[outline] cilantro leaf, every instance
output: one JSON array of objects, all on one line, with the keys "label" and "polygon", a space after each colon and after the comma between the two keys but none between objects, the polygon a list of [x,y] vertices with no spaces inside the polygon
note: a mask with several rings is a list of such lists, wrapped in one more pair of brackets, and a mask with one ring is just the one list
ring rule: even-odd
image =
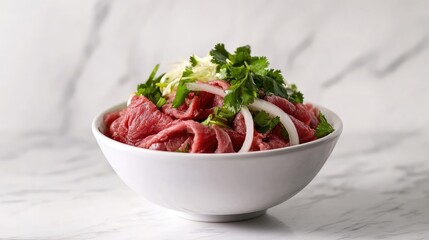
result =
[{"label": "cilantro leaf", "polygon": [[238,79],[242,80],[246,75],[246,70],[247,70],[245,66],[243,64],[242,66],[236,67],[230,67],[230,73],[229,71],[230,77],[228,77],[234,79]]},{"label": "cilantro leaf", "polygon": [[265,76],[267,73],[267,68],[269,64],[269,63],[266,57],[252,57],[252,61],[249,67],[252,72],[258,75]]},{"label": "cilantro leaf", "polygon": [[255,79],[255,83],[259,89],[263,89],[265,93],[269,93],[288,99],[288,93],[286,87],[282,84],[278,83],[277,81],[272,78],[268,76],[263,76],[257,75],[253,78]]},{"label": "cilantro leaf", "polygon": [[216,69],[218,77],[230,83],[230,86],[227,90],[227,94],[224,99],[224,104],[219,114],[230,119],[241,109],[241,106],[251,104],[257,98],[259,94],[273,94],[284,98],[295,103],[303,103],[303,94],[298,91],[294,85],[290,86],[286,86],[284,78],[279,70],[269,69],[269,63],[267,58],[262,56],[251,56],[251,48],[247,45],[239,47],[232,54],[226,50],[224,44],[218,44],[209,52],[212,57],[212,62],[218,65]]},{"label": "cilantro leaf", "polygon": [[266,75],[271,78],[278,82],[278,83],[282,84],[286,83],[284,81],[284,79],[283,75],[282,75],[280,70],[276,69],[270,69],[268,70]]},{"label": "cilantro leaf", "polygon": [[242,64],[245,62],[250,62],[251,58],[251,49],[249,45],[245,45],[237,48],[234,55],[231,56],[230,60],[235,64]]},{"label": "cilantro leaf", "polygon": [[302,93],[299,91],[298,90],[296,85],[295,84],[291,84],[287,89],[288,90],[288,94],[290,99],[289,100],[296,103],[303,103],[304,98]]},{"label": "cilantro leaf", "polygon": [[293,91],[291,95],[290,93],[289,100],[292,102],[299,103],[303,103],[304,98],[302,93],[298,91]]},{"label": "cilantro leaf", "polygon": [[214,49],[211,50],[209,54],[212,56],[212,62],[220,65],[225,64],[227,63],[226,59],[227,60],[230,54],[229,53],[225,48],[224,44],[220,44],[215,45]]},{"label": "cilantro leaf", "polygon": [[[230,75],[235,79],[231,81],[231,85],[228,89],[227,94],[224,98],[224,103],[223,107],[225,111],[234,115],[240,111],[242,105],[248,105],[252,103],[257,96],[257,88],[254,83],[252,78],[249,74],[250,70],[246,63],[245,66],[241,66],[239,71],[236,72],[241,74],[234,75]],[[237,67],[231,69],[239,69]]]},{"label": "cilantro leaf", "polygon": [[191,76],[193,73],[192,68],[188,66],[188,68],[187,66],[182,74],[182,78],[185,78]]},{"label": "cilantro leaf", "polygon": [[230,128],[228,124],[228,118],[226,118],[221,110],[221,108],[217,107],[214,108],[214,113],[209,115],[207,119],[202,122],[203,125],[207,126],[211,126],[216,125],[225,128]]},{"label": "cilantro leaf", "polygon": [[210,114],[207,119],[202,122],[203,125],[207,126],[211,126],[216,125],[225,128],[231,128],[228,125],[228,120],[217,115]]},{"label": "cilantro leaf", "polygon": [[319,123],[316,129],[316,131],[315,135],[317,138],[321,138],[333,132],[334,130],[334,128],[329,124],[324,115],[320,112],[319,115]]},{"label": "cilantro leaf", "polygon": [[298,90],[296,84],[290,84],[289,87],[291,90],[296,91]]},{"label": "cilantro leaf", "polygon": [[247,105],[248,105],[252,104],[257,97],[258,95],[258,89],[255,84],[253,80],[253,74],[249,74],[248,79],[247,77],[244,83],[243,82],[244,87],[241,88],[241,96],[242,104]]},{"label": "cilantro leaf", "polygon": [[152,71],[148,79],[145,83],[140,84],[137,86],[137,90],[134,95],[140,96],[144,96],[154,103],[158,108],[162,107],[165,103],[166,102],[165,98],[163,98],[160,90],[158,84],[164,74],[155,78],[155,76],[158,70],[159,66],[159,64],[157,64]]},{"label": "cilantro leaf", "polygon": [[288,100],[294,103],[303,103],[303,94],[297,90],[296,85],[292,84],[291,87],[287,87],[283,84],[280,83],[274,79],[268,76],[263,76],[257,75],[254,77],[256,86],[260,89],[263,89],[265,93],[269,94],[273,94],[279,96]]},{"label": "cilantro leaf", "polygon": [[215,116],[217,116],[223,119],[225,119],[226,122],[228,122],[233,119],[237,112],[231,110],[225,107],[225,105],[220,108],[219,108],[218,112],[215,112]]},{"label": "cilantro leaf", "polygon": [[280,120],[279,117],[271,118],[268,113],[267,113],[263,111],[258,111],[254,113],[253,118],[254,122],[256,126],[256,129],[258,132],[265,133],[269,131],[279,124]]},{"label": "cilantro leaf", "polygon": [[234,115],[239,112],[241,108],[241,104],[238,93],[237,91],[231,91],[231,92],[227,94],[224,98],[224,103],[222,107],[222,109],[225,109],[224,112],[233,113],[233,115]]},{"label": "cilantro leaf", "polygon": [[191,55],[189,62],[190,62],[192,67],[195,67],[198,63],[197,58],[196,60],[195,55]]}]

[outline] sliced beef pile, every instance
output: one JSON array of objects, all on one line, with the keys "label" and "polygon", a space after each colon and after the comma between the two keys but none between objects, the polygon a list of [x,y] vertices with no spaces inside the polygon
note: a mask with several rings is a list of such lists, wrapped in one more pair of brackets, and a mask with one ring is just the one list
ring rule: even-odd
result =
[{"label": "sliced beef pile", "polygon": [[[202,120],[206,119],[209,115],[214,113],[214,107],[221,107],[223,104],[223,98],[214,95],[210,93],[204,92],[199,92],[198,95],[194,93],[190,93],[186,99],[184,104],[177,108],[172,107],[172,103],[175,97],[175,94],[170,94],[166,104],[162,108],[162,112],[176,119],[189,120],[189,119],[196,120]],[[209,81],[211,82],[205,83],[214,86],[219,87],[225,90],[231,85],[223,81]]]},{"label": "sliced beef pile", "polygon": [[232,141],[228,133],[221,128],[217,126],[214,126],[213,128],[215,132],[217,141],[217,148],[215,151],[215,153],[229,153],[234,152],[234,149]]},{"label": "sliced beef pile", "polygon": [[223,129],[219,127],[208,127],[194,120],[174,120],[168,115],[162,112],[148,99],[143,96],[133,96],[131,103],[126,109],[120,111],[109,113],[104,116],[104,123],[106,127],[105,135],[113,139],[127,144],[144,148],[166,151],[176,151],[198,153],[210,153],[215,152],[219,153],[234,152],[233,144],[227,132]]},{"label": "sliced beef pile", "polygon": [[115,140],[135,146],[139,145],[144,138],[150,135],[157,133],[170,125],[173,121],[171,117],[160,112],[154,104],[148,99],[142,96],[134,96],[131,101],[130,105],[125,109],[119,112],[110,113],[105,115],[104,120],[106,128],[106,135]]},{"label": "sliced beef pile", "polygon": [[150,136],[143,140],[139,147],[157,150],[170,151],[179,151],[197,153],[215,152],[217,145],[217,140],[215,130],[202,124],[192,120],[187,120],[185,121],[177,121],[167,128],[154,135]]},{"label": "sliced beef pile", "polygon": [[[213,113],[215,107],[223,106],[223,98],[206,92],[189,93],[184,104],[178,108],[172,108],[173,93],[169,98],[164,106],[160,109],[144,96],[134,96],[129,106],[123,110],[106,114],[103,119],[106,127],[105,135],[120,142],[139,147],[156,150],[167,151],[175,151],[197,153],[226,153],[239,151],[245,139],[246,131],[243,115],[239,112],[230,124],[231,128],[223,128],[216,126],[209,127],[199,123]],[[290,116],[298,132],[300,143],[304,143],[315,139],[315,130],[319,122],[318,119],[319,113],[318,109],[309,104],[292,103],[285,99],[277,96],[266,96],[265,99],[279,107]],[[266,133],[260,133],[255,130],[251,151],[269,150],[289,146],[287,133],[281,125],[277,125],[274,129]],[[213,81],[208,83],[226,90],[230,85],[223,81]]]}]

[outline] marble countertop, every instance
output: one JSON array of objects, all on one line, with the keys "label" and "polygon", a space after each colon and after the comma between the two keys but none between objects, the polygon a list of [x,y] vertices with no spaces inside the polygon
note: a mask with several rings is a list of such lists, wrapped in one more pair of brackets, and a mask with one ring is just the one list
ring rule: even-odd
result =
[{"label": "marble countertop", "polygon": [[[259,239],[429,239],[429,110],[429,67],[429,11],[428,1],[250,1],[169,1],[123,0],[58,1],[54,0],[30,1],[2,0],[0,4],[0,133],[0,240],[61,239]],[[204,55],[216,42],[224,42],[230,48],[249,43],[256,54],[268,56],[274,68],[281,68],[289,81],[297,83],[307,100],[326,106],[339,114],[344,121],[344,132],[332,155],[315,179],[295,197],[269,210],[266,215],[247,221],[232,223],[204,223],[185,220],[142,199],[124,185],[105,160],[90,132],[91,119],[100,111],[126,99],[137,83],[145,79],[156,62],[161,64],[161,70],[166,70],[169,63],[193,53]]]},{"label": "marble countertop", "polygon": [[[74,139],[34,134],[29,136],[14,149],[2,149],[0,165],[1,182],[0,205],[0,239],[275,239],[427,239],[429,235],[429,165],[427,157],[428,133],[405,132],[398,134],[360,134],[343,136],[333,154],[319,174],[304,190],[288,201],[269,210],[267,215],[252,220],[233,223],[204,223],[185,220],[168,211],[154,205],[139,197],[124,185],[107,163],[93,140]],[[11,136],[7,141],[17,141]]]}]

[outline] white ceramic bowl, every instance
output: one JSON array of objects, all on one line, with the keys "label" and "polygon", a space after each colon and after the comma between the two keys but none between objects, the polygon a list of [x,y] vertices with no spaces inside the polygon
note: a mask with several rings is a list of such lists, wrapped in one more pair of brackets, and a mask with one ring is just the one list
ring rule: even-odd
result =
[{"label": "white ceramic bowl", "polygon": [[101,113],[94,120],[92,126],[93,133],[102,151],[112,167],[123,181],[132,189],[150,201],[169,209],[175,210],[182,216],[192,220],[214,222],[222,222],[242,220],[258,216],[264,213],[267,209],[286,201],[305,187],[317,174],[331,153],[342,131],[342,121],[336,114],[325,108],[318,106],[335,129],[333,133],[315,141],[285,148],[266,151],[243,153],[209,154],[194,154],[158,151],[139,148],[124,144],[111,139],[103,135],[104,125],[102,120],[105,113],[124,108],[126,104],[120,104]]}]

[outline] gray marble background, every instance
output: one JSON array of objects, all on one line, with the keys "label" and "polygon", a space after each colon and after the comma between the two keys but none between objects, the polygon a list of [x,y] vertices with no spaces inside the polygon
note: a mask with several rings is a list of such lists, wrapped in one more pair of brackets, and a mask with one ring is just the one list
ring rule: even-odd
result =
[{"label": "gray marble background", "polygon": [[[271,239],[429,239],[429,114],[428,110],[429,96],[429,1],[423,1],[219,1],[55,0],[0,0],[0,120],[0,239]],[[273,67],[282,69],[288,81],[296,83],[305,94],[306,100],[331,108],[341,116],[345,126],[342,138],[330,159],[313,182],[294,198],[269,211],[269,215],[250,221],[231,224],[195,223],[180,219],[138,197],[121,182],[104,159],[91,135],[90,124],[93,117],[103,109],[125,100],[138,83],[145,80],[155,64],[160,63],[162,70],[168,70],[169,64],[191,54],[204,55],[218,42],[223,42],[231,49],[249,43],[255,55],[267,55]]]}]

